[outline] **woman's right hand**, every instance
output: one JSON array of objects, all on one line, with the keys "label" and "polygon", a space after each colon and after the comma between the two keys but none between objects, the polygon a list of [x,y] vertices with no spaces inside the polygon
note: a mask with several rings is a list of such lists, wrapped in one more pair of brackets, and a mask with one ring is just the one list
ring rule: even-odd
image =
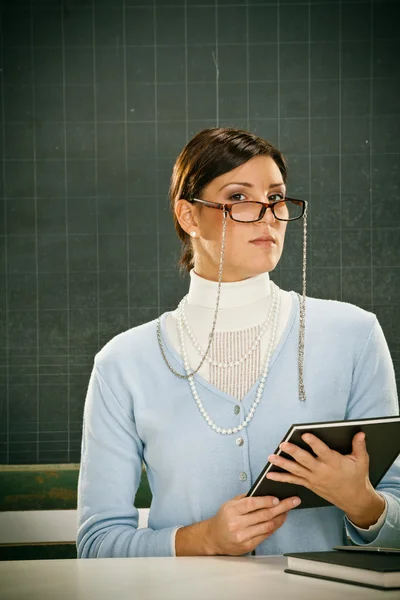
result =
[{"label": "woman's right hand", "polygon": [[215,516],[207,520],[207,539],[208,553],[214,555],[242,555],[250,552],[283,525],[289,511],[300,504],[300,499],[296,497],[291,497],[281,501],[271,496],[247,497],[243,494],[232,499],[223,504]]}]

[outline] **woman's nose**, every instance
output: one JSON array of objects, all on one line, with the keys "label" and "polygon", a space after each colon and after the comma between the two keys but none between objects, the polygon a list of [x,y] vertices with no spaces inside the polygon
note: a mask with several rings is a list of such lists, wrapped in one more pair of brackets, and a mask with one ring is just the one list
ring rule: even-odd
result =
[{"label": "woman's nose", "polygon": [[268,224],[274,224],[276,220],[272,210],[270,206],[266,207],[266,210],[260,222],[264,222]]}]

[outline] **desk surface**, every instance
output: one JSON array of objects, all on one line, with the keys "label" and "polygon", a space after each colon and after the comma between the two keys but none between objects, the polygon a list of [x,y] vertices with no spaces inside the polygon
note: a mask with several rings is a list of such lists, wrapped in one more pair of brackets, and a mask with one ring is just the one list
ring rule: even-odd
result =
[{"label": "desk surface", "polygon": [[344,600],[392,600],[400,598],[400,591],[382,591],[284,573],[286,558],[277,556],[264,557],[203,557],[98,559],[31,561],[8,561],[0,563],[0,600],[9,600],[185,600],[287,600],[291,599],[300,600]]}]

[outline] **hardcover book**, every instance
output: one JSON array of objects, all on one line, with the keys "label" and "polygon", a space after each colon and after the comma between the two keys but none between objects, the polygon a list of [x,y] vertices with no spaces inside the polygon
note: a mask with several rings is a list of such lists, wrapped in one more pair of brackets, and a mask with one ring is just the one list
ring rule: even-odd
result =
[{"label": "hardcover book", "polygon": [[308,576],[384,590],[400,590],[400,551],[388,552],[380,551],[356,552],[334,551],[318,552],[288,553],[284,554],[288,559],[288,567],[284,572],[299,575]]}]

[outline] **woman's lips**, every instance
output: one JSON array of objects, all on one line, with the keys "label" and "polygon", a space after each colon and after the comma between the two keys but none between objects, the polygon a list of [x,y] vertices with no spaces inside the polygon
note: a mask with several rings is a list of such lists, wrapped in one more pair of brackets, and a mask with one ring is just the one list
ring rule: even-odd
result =
[{"label": "woman's lips", "polygon": [[275,239],[270,236],[263,236],[249,242],[251,243],[251,244],[262,247],[275,247],[276,245]]}]

